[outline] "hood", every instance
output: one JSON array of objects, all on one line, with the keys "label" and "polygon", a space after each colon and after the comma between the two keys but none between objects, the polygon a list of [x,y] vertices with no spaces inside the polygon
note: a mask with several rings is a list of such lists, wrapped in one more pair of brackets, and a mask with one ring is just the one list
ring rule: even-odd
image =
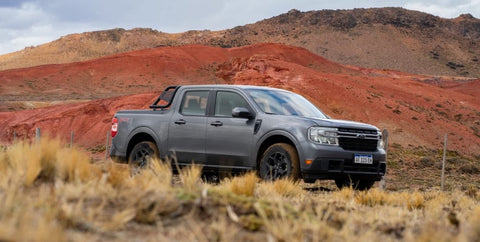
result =
[{"label": "hood", "polygon": [[317,125],[319,126],[326,127],[343,128],[358,129],[375,130],[379,131],[380,130],[376,127],[372,125],[364,123],[352,121],[344,120],[331,119],[327,119],[309,118],[310,119]]}]

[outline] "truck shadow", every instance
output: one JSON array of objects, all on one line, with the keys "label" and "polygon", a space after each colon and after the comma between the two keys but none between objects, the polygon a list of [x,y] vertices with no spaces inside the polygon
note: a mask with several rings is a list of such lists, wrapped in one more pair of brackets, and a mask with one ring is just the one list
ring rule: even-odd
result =
[{"label": "truck shadow", "polygon": [[319,187],[304,187],[303,190],[311,192],[332,192],[333,190],[329,188],[321,186],[317,186]]}]

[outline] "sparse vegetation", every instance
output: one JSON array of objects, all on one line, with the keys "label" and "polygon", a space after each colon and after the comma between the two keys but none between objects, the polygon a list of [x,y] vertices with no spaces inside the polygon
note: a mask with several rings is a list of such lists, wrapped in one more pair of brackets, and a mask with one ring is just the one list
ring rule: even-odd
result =
[{"label": "sparse vegetation", "polygon": [[474,134],[478,137],[480,137],[480,129],[479,128],[475,126],[473,126],[469,127],[473,130]]},{"label": "sparse vegetation", "polygon": [[[388,190],[399,190],[413,188],[417,188],[421,190],[427,190],[433,187],[439,187],[441,174],[443,150],[436,150],[421,146],[406,148],[394,143],[390,146],[389,151],[387,165],[390,169],[388,169],[387,179],[389,182]],[[455,151],[447,150],[446,157],[445,176],[450,190],[456,189],[467,190],[468,185],[476,188],[480,188],[480,179],[475,174],[480,170],[480,166],[476,157],[466,157]]]},{"label": "sparse vegetation", "polygon": [[375,92],[368,90],[367,91],[371,96],[375,98],[380,98],[384,96],[382,95],[384,94]]},{"label": "sparse vegetation", "polygon": [[450,61],[445,65],[448,66],[450,68],[456,70],[454,69],[460,68],[464,68],[464,65],[462,64],[457,63]]},{"label": "sparse vegetation", "polygon": [[402,113],[398,106],[393,110],[393,113],[397,114],[401,114]]},{"label": "sparse vegetation", "polygon": [[[349,189],[326,191],[307,191],[301,188],[305,185],[288,180],[280,180],[273,182],[261,182],[254,173],[225,180],[218,185],[203,183],[200,179],[200,168],[195,166],[180,171],[179,180],[172,176],[170,166],[158,161],[153,161],[139,174],[131,175],[128,166],[107,162],[91,163],[87,155],[76,149],[65,148],[56,140],[43,139],[39,144],[18,143],[0,150],[0,240],[39,241],[131,240],[165,240],[228,241],[249,240],[296,241],[300,240],[319,241],[357,240],[362,241],[429,240],[437,238],[447,241],[473,241],[480,235],[480,195],[476,186],[469,186],[464,192],[457,190],[442,192],[431,189],[427,191],[407,190],[397,192],[374,189],[360,192]],[[417,154],[431,154],[419,148]]]}]

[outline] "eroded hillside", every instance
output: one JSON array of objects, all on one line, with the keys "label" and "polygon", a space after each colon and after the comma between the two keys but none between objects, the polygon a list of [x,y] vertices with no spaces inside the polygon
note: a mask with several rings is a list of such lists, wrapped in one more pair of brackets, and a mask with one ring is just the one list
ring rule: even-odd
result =
[{"label": "eroded hillside", "polygon": [[[68,138],[71,131],[75,132],[77,142],[88,147],[103,143],[112,115],[120,109],[146,108],[166,85],[199,84],[209,83],[263,85],[291,90],[305,96],[334,118],[368,122],[391,131],[391,143],[409,147],[426,147],[435,149],[442,146],[444,133],[449,133],[449,148],[465,154],[476,155],[480,149],[480,102],[478,96],[480,80],[461,80],[414,75],[395,71],[379,70],[340,65],[329,61],[302,48],[273,44],[260,44],[236,48],[225,48],[200,46],[163,47],[120,54],[84,62],[44,66],[0,72],[0,90],[2,99],[2,106],[5,112],[0,113],[0,124],[3,128],[0,137],[3,143],[12,141],[14,132],[20,137],[32,137],[37,126],[50,134]],[[45,101],[68,102],[67,104],[17,111],[28,107],[24,103],[30,102],[32,98],[41,98]],[[142,95],[132,95],[143,92],[150,92]],[[111,98],[90,101],[105,97]]]}]

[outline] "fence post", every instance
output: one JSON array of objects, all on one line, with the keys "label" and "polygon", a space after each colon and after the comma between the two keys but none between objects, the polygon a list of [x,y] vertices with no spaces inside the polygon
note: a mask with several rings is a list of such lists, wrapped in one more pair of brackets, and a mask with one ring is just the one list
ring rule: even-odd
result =
[{"label": "fence post", "polygon": [[13,132],[13,143],[16,143],[17,138],[17,134],[15,129]]},{"label": "fence post", "polygon": [[445,134],[444,139],[444,147],[443,154],[442,165],[441,182],[441,189],[443,192],[444,188],[444,184],[445,176],[444,178],[445,170],[446,155],[447,143],[447,134]]},{"label": "fence post", "polygon": [[388,144],[389,133],[387,129],[383,129],[382,132],[383,139],[384,143],[384,147],[386,154],[387,152],[387,151],[389,143]]},{"label": "fence post", "polygon": [[[385,162],[387,159],[388,147],[388,143],[389,133],[387,129],[383,129],[382,132],[382,137],[384,145],[385,155]],[[386,186],[386,173],[382,178],[380,182],[379,187],[381,190],[385,190]]]},{"label": "fence post", "polygon": [[36,128],[36,132],[35,139],[36,143],[39,143],[41,138],[41,132],[40,128]]},{"label": "fence post", "polygon": [[73,148],[74,135],[74,131],[71,131],[70,147],[71,148]]},{"label": "fence post", "polygon": [[106,159],[108,158],[109,148],[109,147],[110,131],[107,131],[106,142],[105,158]]}]

